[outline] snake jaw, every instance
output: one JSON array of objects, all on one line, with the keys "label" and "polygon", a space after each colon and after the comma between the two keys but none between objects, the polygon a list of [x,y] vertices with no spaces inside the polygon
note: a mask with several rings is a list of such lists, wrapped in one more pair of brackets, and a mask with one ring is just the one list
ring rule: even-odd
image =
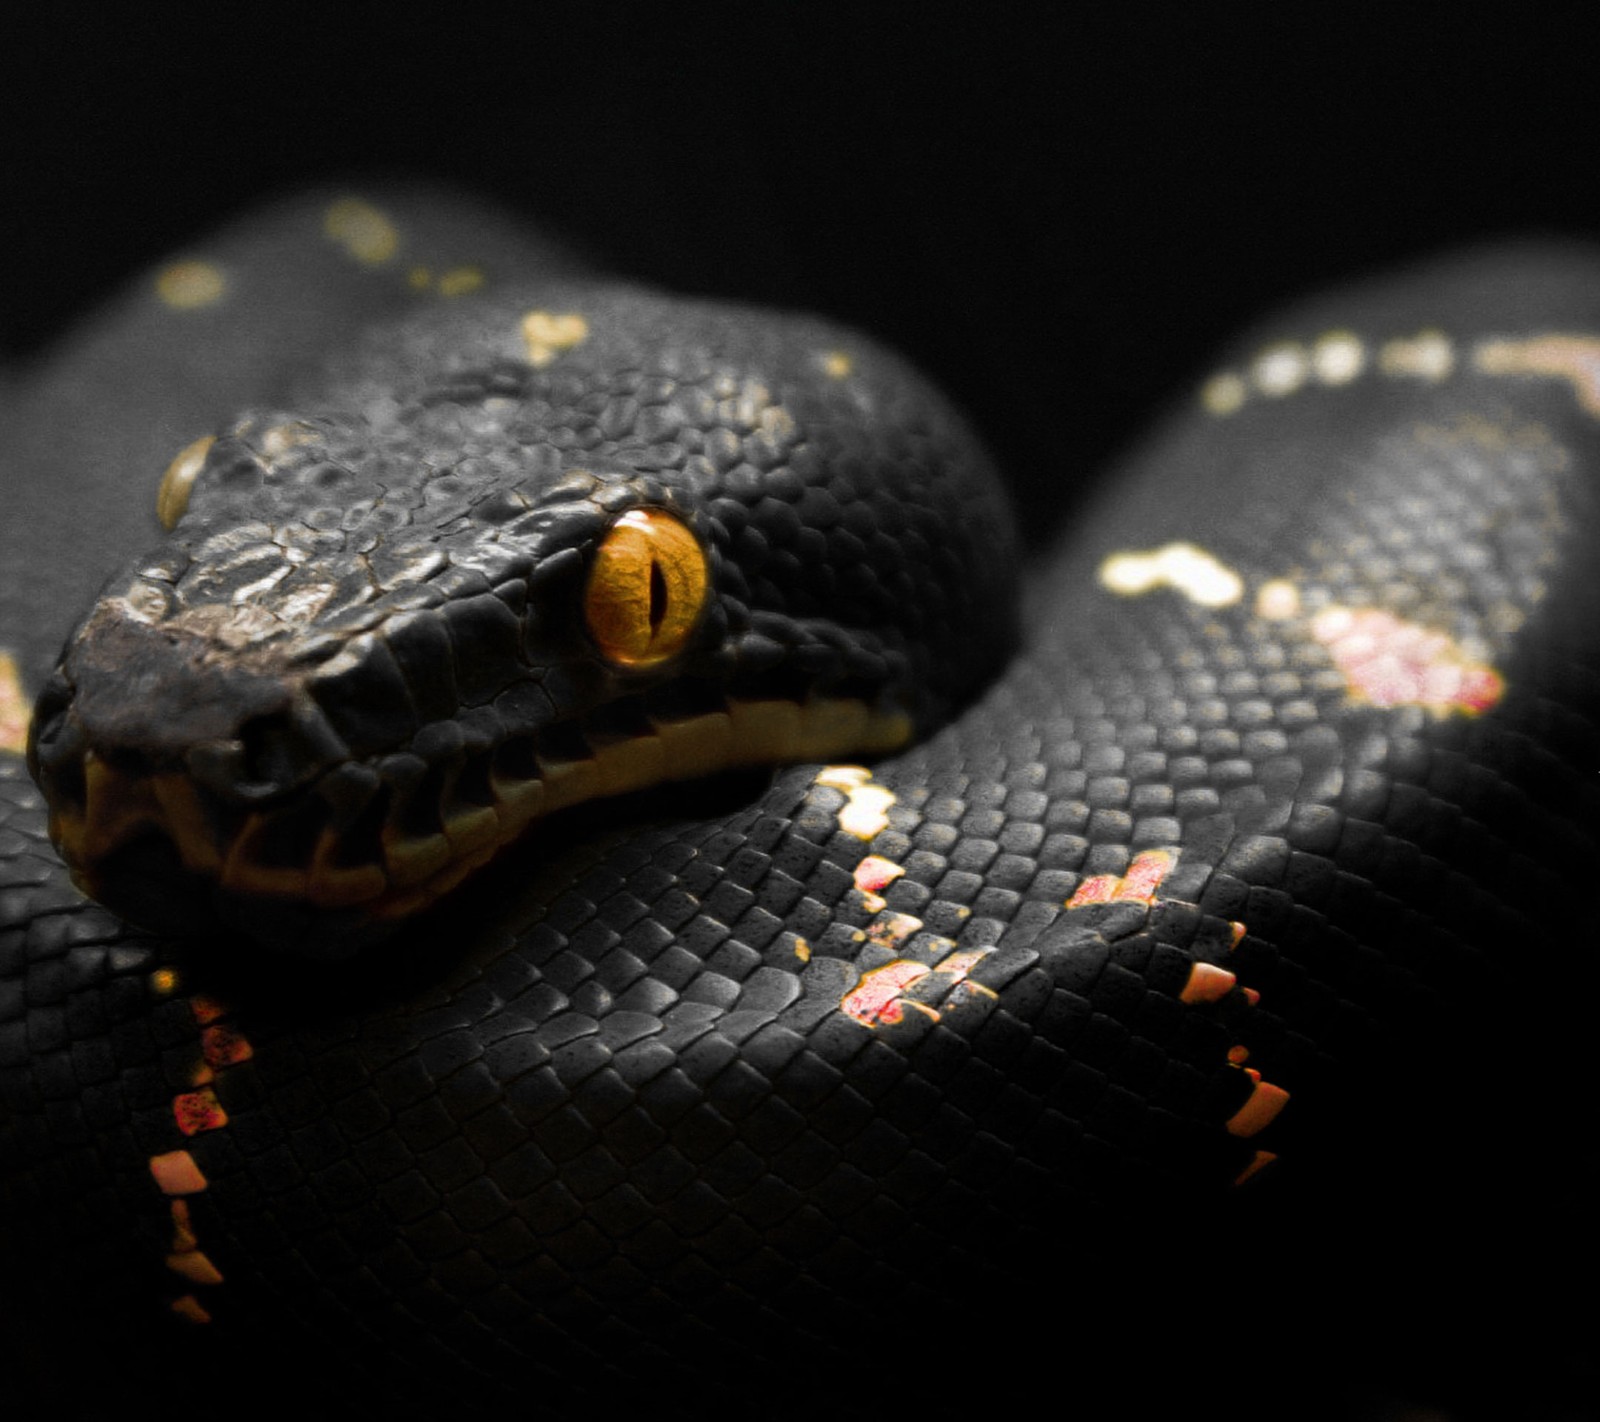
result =
[{"label": "snake jaw", "polygon": [[[51,832],[80,889],[141,924],[187,932],[217,917],[261,941],[319,954],[352,952],[445,895],[546,815],[588,801],[741,766],[894,750],[910,739],[914,721],[891,691],[870,692],[893,675],[894,657],[869,645],[710,602],[672,632],[685,646],[679,655],[608,664],[560,610],[575,599],[586,563],[558,547],[538,575],[490,588],[483,577],[459,569],[454,596],[435,607],[403,606],[387,620],[338,638],[316,622],[294,634],[240,642],[232,607],[201,603],[160,617],[150,600],[107,595],[74,635],[37,715],[32,765],[51,807]],[[631,570],[657,637],[657,574]]]}]

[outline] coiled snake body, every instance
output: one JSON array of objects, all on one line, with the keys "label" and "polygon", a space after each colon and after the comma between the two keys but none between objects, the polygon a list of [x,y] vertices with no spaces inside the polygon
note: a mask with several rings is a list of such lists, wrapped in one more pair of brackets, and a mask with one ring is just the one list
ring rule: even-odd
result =
[{"label": "coiled snake body", "polygon": [[[142,926],[85,899],[52,848],[15,717],[0,786],[0,1060],[10,1252],[55,1315],[116,1334],[153,1374],[186,1349],[224,1357],[229,1377],[289,1342],[410,1396],[438,1381],[560,1406],[616,1374],[687,1410],[694,1387],[837,1375],[865,1338],[931,1345],[950,1299],[988,1298],[987,1327],[1021,1325],[986,1289],[1056,1251],[1080,1264],[1138,1217],[1167,1237],[1331,1120],[1391,1037],[1496,978],[1529,943],[1571,954],[1595,924],[1569,882],[1598,849],[1595,449],[1600,413],[1600,303],[1583,260],[1562,253],[1468,260],[1295,315],[1246,346],[1081,515],[1025,601],[1023,651],[1012,660],[1011,533],[976,446],[933,391],[853,332],[599,283],[487,219],[433,204],[314,200],[285,207],[163,273],[37,382],[13,440],[26,483],[6,551],[3,639],[17,683],[41,690],[31,760],[78,881]],[[70,600],[111,562],[52,556],[58,526],[92,549],[140,546],[124,482],[153,504],[162,458],[210,430],[171,476],[172,539],[118,574],[52,674]],[[109,395],[93,374],[137,350],[143,369]],[[73,399],[107,402],[92,428],[67,427]],[[74,513],[44,486],[69,463]],[[1083,1294],[1050,1305],[1073,1328]]]}]

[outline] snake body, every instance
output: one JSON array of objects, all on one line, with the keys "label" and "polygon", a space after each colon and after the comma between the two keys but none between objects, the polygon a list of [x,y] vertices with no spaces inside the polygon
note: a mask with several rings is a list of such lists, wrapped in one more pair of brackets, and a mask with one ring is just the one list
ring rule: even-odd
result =
[{"label": "snake body", "polygon": [[[1309,1156],[1396,1039],[1501,979],[1529,943],[1571,957],[1596,925],[1569,880],[1600,848],[1597,590],[1600,290],[1585,259],[1561,253],[1466,259],[1293,313],[1249,341],[1084,508],[1025,596],[1023,651],[1010,657],[1011,538],[976,445],[938,395],[869,341],[821,323],[663,297],[592,277],[483,219],[398,198],[386,205],[301,201],[251,223],[111,316],[61,362],[96,399],[87,352],[140,348],[162,378],[120,396],[124,443],[39,454],[44,417],[63,411],[60,378],[41,376],[14,443],[48,472],[70,459],[92,508],[123,480],[154,504],[150,424],[176,448],[216,431],[171,539],[114,578],[53,672],[67,608],[40,481],[28,486],[38,543],[7,549],[4,644],[40,702],[29,781],[16,736],[0,776],[0,1072],[11,1258],[55,1316],[120,1337],[148,1370],[187,1348],[227,1359],[224,1377],[306,1348],[405,1398],[436,1384],[572,1407],[592,1387],[638,1385],[668,1412],[750,1382],[844,1377],[893,1314],[899,1351],[981,1297],[986,1328],[1024,1326],[990,1291],[1042,1260],[1160,1259],[1186,1216],[1230,1210],[1280,1154]],[[383,777],[408,755],[426,762],[427,854],[470,837],[446,805],[505,816],[482,788],[530,679],[568,717],[522,761],[593,762],[592,782],[626,797],[571,806],[387,914],[395,889],[308,871],[308,846],[403,798]],[[655,682],[609,665],[567,617],[604,527],[638,507],[671,510],[705,549],[713,600]],[[603,748],[695,716],[734,730],[751,703],[828,706],[828,734],[786,743],[763,721],[754,752],[617,775]],[[343,818],[333,792],[301,838],[237,827],[333,766],[359,766],[366,795]],[[341,866],[371,869],[391,843],[376,812]],[[291,681],[327,712],[318,728],[279,718]],[[792,768],[647,789],[771,755]],[[124,500],[88,547],[137,547]],[[87,830],[84,745],[93,745],[102,820]],[[137,923],[86,899],[49,843],[47,817],[81,881]],[[315,947],[311,961],[257,950],[253,938]],[[1083,1317],[1082,1292],[1050,1305],[1066,1330]]]}]

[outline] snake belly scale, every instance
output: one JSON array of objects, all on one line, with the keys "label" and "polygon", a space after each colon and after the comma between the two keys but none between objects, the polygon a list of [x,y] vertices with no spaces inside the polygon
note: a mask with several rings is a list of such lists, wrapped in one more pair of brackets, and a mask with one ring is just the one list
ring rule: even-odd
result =
[{"label": "snake belly scale", "polygon": [[[4,643],[12,706],[41,691],[24,769],[22,712],[11,712],[0,791],[0,1064],[8,1215],[37,1224],[6,1247],[55,1315],[132,1328],[146,1359],[214,1349],[236,1377],[267,1344],[334,1354],[369,1385],[409,1398],[440,1382],[572,1408],[609,1377],[690,1411],[683,1379],[840,1375],[889,1309],[920,1324],[1076,1233],[1063,1219],[1149,1217],[1156,1238],[1285,1170],[1398,1033],[1505,972],[1509,944],[1576,944],[1595,916],[1569,889],[1597,849],[1596,458],[1600,389],[1600,303],[1586,259],[1568,254],[1471,258],[1295,313],[1248,343],[1094,496],[1012,612],[1013,534],[979,447],[936,392],[871,341],[823,322],[653,294],[600,278],[444,198],[291,202],[169,267],[80,344],[152,350],[186,377],[107,400],[169,438],[168,535],[88,536],[103,594],[70,637],[49,539],[7,548]],[[22,494],[42,510],[51,462],[81,459],[89,490],[134,484],[153,517],[163,461],[124,469],[98,428],[89,459],[65,435]],[[63,403],[43,375],[17,443]]]}]

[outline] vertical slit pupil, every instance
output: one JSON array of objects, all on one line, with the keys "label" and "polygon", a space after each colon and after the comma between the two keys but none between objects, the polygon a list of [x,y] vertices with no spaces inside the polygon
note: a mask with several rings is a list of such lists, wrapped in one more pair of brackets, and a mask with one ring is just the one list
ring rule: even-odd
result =
[{"label": "vertical slit pupil", "polygon": [[659,562],[652,559],[650,570],[650,597],[649,618],[652,637],[658,633],[667,611],[668,594],[665,580]]}]

